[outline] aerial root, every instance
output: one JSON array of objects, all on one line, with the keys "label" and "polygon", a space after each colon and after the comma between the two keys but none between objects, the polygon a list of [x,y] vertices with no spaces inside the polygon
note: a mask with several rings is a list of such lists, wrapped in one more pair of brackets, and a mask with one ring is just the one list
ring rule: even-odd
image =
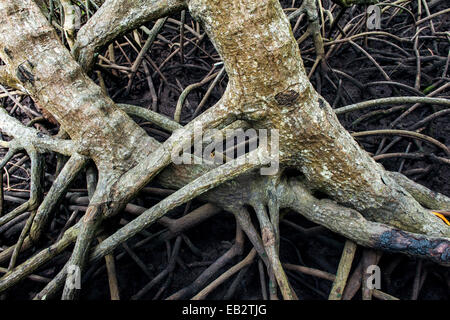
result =
[{"label": "aerial root", "polygon": [[389,174],[393,179],[419,202],[419,203],[427,208],[435,210],[450,210],[450,198],[442,194],[433,191],[409,179],[404,175],[400,173],[394,172],[389,172]]},{"label": "aerial root", "polygon": [[[261,163],[257,161],[258,149],[246,155],[245,161],[239,158],[223,165],[208,172],[177,191],[146,211],[97,245],[90,257],[89,261],[96,260],[110,253],[118,246],[149,226],[158,219],[165,215],[169,211],[182,204],[208,191],[213,188],[250,170],[261,166]],[[68,229],[60,240],[48,248],[40,252],[17,267],[0,279],[0,292],[10,287],[25,277],[66,248],[71,243],[80,236],[81,225],[85,219],[82,219],[74,226]],[[90,236],[95,233],[97,213],[103,212],[102,208],[95,211],[88,215],[87,223],[88,222],[84,237],[79,240],[79,245],[75,247],[76,254],[72,260],[67,263],[57,281],[52,281],[49,285],[48,290],[56,290],[56,287],[62,283],[65,276],[64,271],[67,271],[68,265],[82,266],[83,255],[87,253],[88,245],[86,245]],[[75,292],[67,291],[67,298],[75,297]],[[106,188],[99,188],[103,190]]]},{"label": "aerial root", "polygon": [[379,255],[376,250],[368,249],[363,250],[362,265],[362,270],[364,271],[361,278],[362,284],[362,300],[371,300],[373,295],[374,288],[369,285],[369,278],[371,274],[370,272],[367,272],[371,266],[377,266],[378,262],[381,257],[381,251]]},{"label": "aerial root", "polygon": [[64,155],[70,156],[78,151],[78,144],[70,140],[65,140],[47,135],[34,128],[28,127],[24,125],[16,119],[8,114],[8,113],[4,108],[0,108],[0,128],[1,132],[13,138],[13,141],[6,142],[4,141],[0,141],[0,146],[7,147],[15,147],[18,149],[22,149],[35,148],[39,153],[50,152],[55,152]]},{"label": "aerial root", "polygon": [[[222,210],[210,204],[207,204],[178,219],[172,219],[164,217],[158,220],[159,223],[169,228],[169,230],[161,234],[153,243],[155,245],[160,244],[165,241],[168,241],[176,237],[180,234],[221,211]],[[47,299],[54,296],[61,288],[64,284],[68,265],[66,264],[60,271],[33,299],[38,300]],[[149,238],[147,238],[137,244],[139,247],[147,243]],[[135,211],[134,214],[140,215],[145,210]],[[151,281],[161,281],[155,278]],[[163,273],[160,277],[166,276]]]},{"label": "aerial root", "polygon": [[341,300],[347,281],[348,275],[349,275],[352,264],[356,250],[357,246],[355,243],[348,239],[345,243],[334,282],[328,299],[331,300]]},{"label": "aerial root", "polygon": [[[359,213],[354,210],[342,207],[329,200],[319,200],[310,195],[303,187],[296,182],[292,182],[285,186],[281,183],[286,189],[277,197],[270,197],[270,201],[252,202],[262,230],[262,240],[252,224],[248,213],[244,207],[234,212],[238,224],[245,232],[268,268],[269,276],[272,280],[276,279],[284,298],[295,298],[289,291],[290,287],[278,257],[279,230],[272,225],[279,222],[279,207],[288,207],[300,213],[309,219],[334,231],[363,246],[395,252],[400,252],[429,259],[442,264],[449,264],[448,252],[449,248],[449,240],[445,238],[439,238],[405,232],[382,224],[369,221],[363,218]],[[145,228],[173,208],[185,202],[246,171],[259,166],[248,162],[239,166],[229,163],[210,171],[174,193],[152,208],[148,210],[106,239],[95,248],[89,260],[92,261],[111,253],[114,248]],[[49,248],[42,251],[5,275],[0,281],[0,291],[4,290],[29,275],[40,266],[62,251],[80,235],[80,222],[67,231],[61,239]],[[43,298],[59,289],[64,284],[68,263],[62,271],[44,289],[36,298]],[[207,280],[202,285],[178,294],[182,296],[194,294],[199,290]],[[275,281],[271,281],[271,297],[276,298]],[[234,251],[223,258],[228,261],[238,253]],[[223,266],[226,262],[222,259],[217,263]],[[86,246],[81,252],[88,252]],[[204,292],[208,294],[210,289]],[[262,204],[267,202],[267,206]]]},{"label": "aerial root", "polygon": [[61,0],[60,2],[64,12],[64,24],[63,22],[64,33],[69,46],[72,49],[74,45],[76,22],[77,15],[76,17],[76,11],[75,7],[70,0]]},{"label": "aerial root", "polygon": [[[81,221],[80,228],[71,257],[67,263],[68,267],[72,269],[76,268],[77,272],[81,273],[84,269],[89,253],[89,249],[99,230],[109,199],[107,195],[109,194],[109,189],[111,185],[108,179],[104,179],[97,183],[97,179],[94,170],[88,170],[86,180],[87,180],[88,194],[90,202],[87,210]],[[71,279],[68,275],[62,296],[62,300],[71,300],[76,299],[80,289],[74,286]]]},{"label": "aerial root", "polygon": [[355,210],[341,206],[327,199],[320,200],[315,198],[297,181],[291,180],[282,194],[283,202],[286,206],[299,213],[308,219],[333,231],[362,246],[385,251],[402,253],[407,255],[431,260],[442,265],[450,265],[450,239],[445,237],[438,237],[404,231],[385,224],[370,221],[364,218],[360,213]]},{"label": "aerial root", "polygon": [[116,199],[123,199],[126,203],[131,196],[138,192],[156,176],[160,172],[173,161],[173,155],[179,155],[187,146],[191,146],[196,135],[201,134],[208,129],[216,128],[227,125],[235,120],[237,113],[232,104],[228,102],[226,98],[222,98],[219,102],[184,127],[176,131],[146,159],[122,175],[120,179],[113,188],[117,191],[109,197]]},{"label": "aerial root", "polygon": [[272,226],[279,218],[277,213],[277,209],[272,208],[272,222],[268,216],[265,207],[260,203],[256,203],[253,207],[257,215],[261,229],[262,237],[259,235],[252,223],[249,212],[243,207],[236,209],[234,212],[236,219],[244,231],[267,268],[269,276],[269,289],[271,293],[271,298],[276,298],[276,283],[278,283],[283,296],[286,299],[296,299],[296,296],[290,286],[286,275],[281,265],[278,252],[279,237],[278,226]]},{"label": "aerial root", "polygon": [[[181,244],[182,237],[178,236],[175,242],[175,244],[167,266],[167,267],[156,276],[140,290],[133,296],[132,295],[131,300],[137,300],[141,298],[157,284],[167,277],[166,284],[170,281],[173,271],[175,268],[176,262]],[[162,289],[166,289],[167,285],[165,285],[158,291],[158,295],[162,294]]]},{"label": "aerial root", "polygon": [[[69,160],[54,182],[50,190],[41,203],[37,202],[35,208],[29,206],[29,203],[32,203],[33,193],[31,193],[30,200],[12,211],[10,215],[21,214],[16,212],[33,211],[26,223],[25,227],[20,236],[17,244],[5,250],[0,253],[0,263],[11,257],[10,267],[9,270],[13,268],[18,254],[22,251],[28,248],[39,239],[45,228],[51,212],[54,210],[57,203],[62,198],[70,184],[76,177],[87,162],[87,158],[78,154],[74,154]],[[42,170],[42,163],[39,163],[34,168],[35,176]],[[33,157],[40,162],[42,161],[40,154],[32,156],[32,171],[33,173]],[[32,173],[32,186],[35,180]],[[33,191],[37,189],[32,187]],[[6,156],[3,161],[8,158]],[[2,218],[8,217],[6,215]]]},{"label": "aerial root", "polygon": [[68,246],[72,244],[76,237],[78,233],[79,223],[74,226],[66,231],[61,239],[47,248],[41,251],[13,269],[4,275],[0,280],[0,293],[14,285],[25,278],[31,274],[40,267],[59,254],[65,250]]},{"label": "aerial root", "polygon": [[182,289],[168,297],[167,300],[177,300],[185,298],[194,294],[200,290],[210,278],[214,275],[224,266],[228,263],[235,257],[241,255],[243,251],[244,239],[244,234],[238,223],[236,223],[236,236],[234,244],[220,257],[204,271],[188,286]]},{"label": "aerial root", "polygon": [[30,236],[34,242],[38,241],[46,226],[51,212],[62,197],[63,197],[71,183],[78,175],[85,166],[89,159],[79,154],[74,154],[67,162],[56,178],[49,191],[39,207],[31,227]]},{"label": "aerial root", "polygon": [[312,36],[314,45],[316,52],[316,58],[312,68],[308,76],[311,77],[320,62],[323,69],[326,70],[327,66],[325,60],[325,53],[322,34],[321,36],[319,11],[317,5],[316,0],[304,0],[300,8],[288,18],[294,17],[304,12],[308,18],[308,27],[305,33],[296,41],[300,44],[310,35]]},{"label": "aerial root", "polygon": [[34,147],[30,146],[24,148],[14,141],[10,142],[10,149],[0,165],[0,171],[5,166],[15,153],[22,149],[26,149],[26,150],[30,157],[31,161],[31,174],[30,197],[28,201],[22,204],[4,216],[0,217],[0,226],[1,226],[15,218],[21,214],[27,211],[31,211],[35,210],[38,206],[41,200],[43,193],[42,185],[43,171],[43,160],[41,155],[37,151]]},{"label": "aerial root", "polygon": [[277,243],[279,243],[279,233],[274,230],[278,228],[278,224],[275,228],[274,222],[269,219],[265,206],[261,203],[257,203],[252,207],[254,207],[260,226],[264,248],[266,253],[272,270],[284,299],[289,300],[297,299],[296,293],[292,290],[279,258],[277,247]]},{"label": "aerial root", "polygon": [[[102,210],[102,206],[94,205],[90,205],[84,216],[80,221],[82,221],[75,245],[70,259],[68,263],[69,267],[74,267],[82,272],[84,269],[85,263],[89,252],[89,248],[96,235],[101,220]],[[67,277],[67,281],[62,296],[62,300],[72,300],[77,298],[77,293],[79,293],[79,289],[72,285],[70,277]]]},{"label": "aerial root", "polygon": [[[163,169],[172,162],[173,152],[182,151],[187,137],[190,143],[199,128],[202,132],[206,128],[219,126],[230,119],[231,115],[223,111],[228,108],[221,100],[210,111],[206,112],[190,124],[176,132],[144,161],[122,175],[120,179],[111,184],[106,182],[100,189],[101,195],[95,196],[94,205],[90,205],[82,221],[81,227],[70,262],[71,266],[78,268],[82,271],[88,252],[89,247],[102,220],[117,213],[120,208],[120,203],[126,201],[148,183]],[[197,189],[200,194],[238,174],[242,173],[257,166],[249,159],[258,157],[258,152],[253,152],[244,165],[240,165],[233,161],[209,172],[200,178],[210,175],[209,181],[202,181]],[[71,283],[67,282],[63,292],[63,299],[74,299],[78,291]],[[161,205],[157,214],[159,218],[173,208],[173,204],[168,204],[169,209]],[[179,205],[191,199],[195,192],[189,195],[184,194],[179,200],[183,201],[177,204]],[[167,198],[176,197],[186,188],[181,189]],[[230,173],[229,177],[223,176],[221,170]],[[144,212],[137,220],[147,216],[148,212]],[[196,185],[189,185],[191,189],[196,189]],[[116,202],[112,205],[109,204],[113,198]],[[218,174],[210,176],[213,171]],[[151,217],[150,221],[156,220]]]},{"label": "aerial root", "polygon": [[209,294],[221,284],[231,277],[236,273],[239,272],[253,262],[256,256],[256,250],[253,248],[245,258],[237,264],[232,267],[225,272],[196,295],[191,300],[202,300],[206,298]]}]

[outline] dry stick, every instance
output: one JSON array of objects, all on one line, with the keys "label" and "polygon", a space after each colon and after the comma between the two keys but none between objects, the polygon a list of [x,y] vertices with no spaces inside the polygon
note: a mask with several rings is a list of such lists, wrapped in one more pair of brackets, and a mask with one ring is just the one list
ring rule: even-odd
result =
[{"label": "dry stick", "polygon": [[440,148],[450,157],[450,149],[444,144],[433,138],[416,132],[404,130],[388,129],[382,129],[380,130],[374,130],[352,133],[352,137],[357,137],[371,135],[397,135],[414,138],[427,142],[431,143]]},{"label": "dry stick", "polygon": [[419,90],[402,83],[391,81],[372,81],[374,82],[366,83],[365,83],[363,88],[365,89],[371,86],[384,85],[386,85],[395,86],[415,94],[418,96],[424,96],[424,94]]},{"label": "dry stick", "polygon": [[420,280],[419,289],[419,293],[420,291],[421,290],[426,279],[428,274],[428,270],[426,269],[424,269],[422,273],[422,276]]},{"label": "dry stick", "polygon": [[105,57],[101,55],[98,55],[99,59],[109,64],[107,65],[106,65],[98,63],[98,65],[104,68],[109,68],[114,69],[113,71],[117,70],[122,71],[126,71],[126,73],[130,72],[131,70],[131,68],[129,67],[118,65],[115,63],[114,63]]},{"label": "dry stick", "polygon": [[126,94],[128,95],[131,89],[132,84],[137,71],[139,67],[144,59],[146,54],[150,47],[153,43],[157,35],[160,31],[167,19],[167,17],[165,17],[157,20],[154,26],[151,30],[151,32],[147,40],[138,55],[131,69],[131,72],[129,81],[126,90]]},{"label": "dry stick", "polygon": [[[188,25],[186,25],[185,23],[184,28],[191,33],[199,40],[203,39],[201,34],[197,32]],[[179,25],[181,25],[181,22],[172,18],[170,18],[169,17],[168,22],[173,23]]]},{"label": "dry stick", "polygon": [[[144,59],[154,68],[156,72],[161,78],[164,83],[168,86],[177,90],[179,89],[175,86],[169,83],[166,77],[162,73],[160,69],[150,57],[144,54],[142,56],[143,60]],[[141,52],[133,45],[133,41],[129,39],[125,36],[125,39],[130,45],[138,54],[138,56]]]},{"label": "dry stick", "polygon": [[[120,292],[117,277],[115,260],[114,259],[114,255],[110,254],[105,256],[105,262],[107,271],[110,294],[111,300],[120,300]],[[98,239],[99,243],[105,239],[107,237],[103,236],[99,236]]]},{"label": "dry stick", "polygon": [[336,275],[336,278],[333,284],[331,291],[329,295],[329,300],[342,300],[342,294],[345,288],[347,280],[351,267],[356,250],[357,246],[353,241],[346,240],[345,244],[340,261]]},{"label": "dry stick", "polygon": [[65,224],[58,236],[56,240],[57,243],[62,237],[66,230],[72,225],[76,218],[79,212],[78,210],[74,210]]},{"label": "dry stick", "polygon": [[[421,77],[421,70],[420,53],[418,47],[419,35],[422,30],[427,29],[425,28],[421,28],[416,33],[413,47],[416,58],[416,70],[415,87],[418,91],[420,89]],[[420,2],[420,0],[419,0],[419,4]]]},{"label": "dry stick", "polygon": [[[450,113],[450,109],[445,109],[440,111],[439,111],[432,114],[415,123],[415,124],[409,127],[408,130],[414,130],[418,129],[422,126],[434,119],[441,116],[446,115]],[[382,153],[386,152],[390,148],[402,138],[397,137],[399,138],[394,138],[392,142],[387,145],[381,152]],[[448,160],[438,157],[435,159],[438,160],[442,162],[448,163]],[[399,106],[401,107],[395,110],[404,109],[404,106]],[[373,115],[379,112],[376,111],[371,114]],[[392,111],[395,108],[391,108]],[[383,155],[378,155],[381,156]]]},{"label": "dry stick", "polygon": [[296,271],[305,274],[324,279],[332,281],[334,281],[336,277],[332,274],[318,269],[306,267],[304,266],[290,264],[286,263],[283,263],[283,267],[286,269]]},{"label": "dry stick", "polygon": [[15,106],[17,106],[26,113],[29,117],[30,118],[36,117],[40,117],[41,115],[27,106],[22,105],[12,94],[12,93],[7,90],[0,83],[0,88],[15,104]]},{"label": "dry stick", "polygon": [[256,256],[256,251],[253,247],[249,254],[240,262],[232,267],[217,278],[201,291],[191,299],[193,300],[202,300],[206,298],[209,294],[221,284],[231,277],[237,272],[251,264],[254,260]]},{"label": "dry stick", "polygon": [[426,157],[427,155],[423,153],[404,153],[401,152],[397,153],[390,153],[382,154],[375,156],[373,156],[373,159],[377,161],[382,159],[386,159],[396,157],[411,159],[421,159]]},{"label": "dry stick", "polygon": [[[393,146],[403,138],[401,137],[396,137],[388,144],[384,147],[385,141],[386,143],[386,138],[384,137],[380,143],[378,148],[375,154],[376,155],[382,154],[386,152]],[[416,131],[417,133],[421,133],[424,129],[425,131],[425,127],[420,127],[422,128],[415,128],[417,129]],[[411,132],[411,128],[409,128],[410,130]],[[383,147],[385,148],[382,148]]]}]

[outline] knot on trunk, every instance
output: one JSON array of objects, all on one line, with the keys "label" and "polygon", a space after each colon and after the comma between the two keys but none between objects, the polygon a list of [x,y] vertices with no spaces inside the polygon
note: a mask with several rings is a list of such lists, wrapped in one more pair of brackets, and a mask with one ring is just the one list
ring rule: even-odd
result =
[{"label": "knot on trunk", "polygon": [[263,229],[262,227],[262,240],[265,247],[270,246],[275,244],[275,238],[273,232],[268,227],[264,227]]},{"label": "knot on trunk", "polygon": [[288,90],[279,93],[275,95],[275,99],[277,103],[281,106],[290,106],[294,105],[297,101],[300,95],[297,91],[293,90]]}]

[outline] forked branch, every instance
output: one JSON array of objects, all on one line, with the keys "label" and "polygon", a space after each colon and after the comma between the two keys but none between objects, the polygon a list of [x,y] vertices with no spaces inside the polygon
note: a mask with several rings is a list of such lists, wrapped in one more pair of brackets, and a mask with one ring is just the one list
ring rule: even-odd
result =
[{"label": "forked branch", "polygon": [[139,1],[113,0],[107,0],[87,23],[79,30],[73,51],[73,53],[85,70],[89,70],[94,60],[94,54],[103,46],[110,42],[118,36],[136,28],[149,21],[158,19],[166,16],[174,12],[182,10],[186,8],[186,3],[182,0],[143,0]]}]

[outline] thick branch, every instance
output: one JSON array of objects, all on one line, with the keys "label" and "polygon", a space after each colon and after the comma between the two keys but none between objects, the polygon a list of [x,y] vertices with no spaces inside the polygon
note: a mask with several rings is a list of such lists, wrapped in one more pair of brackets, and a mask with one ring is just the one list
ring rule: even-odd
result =
[{"label": "thick branch", "polygon": [[[20,82],[41,108],[51,113],[73,140],[82,142],[77,151],[92,158],[98,166],[112,170],[126,170],[148,155],[148,148],[156,148],[156,140],[152,139],[129,117],[115,106],[114,102],[103,93],[101,88],[88,78],[79,65],[74,60],[70,53],[61,43],[55,31],[32,0],[13,0],[0,2],[0,11],[4,13],[0,18],[0,57],[5,62],[10,74],[18,75]],[[17,25],[22,26],[18,30]]]},{"label": "thick branch", "polygon": [[185,9],[186,5],[185,1],[181,0],[141,0],[137,1],[119,0],[107,0],[90,20],[79,30],[73,53],[85,70],[89,70],[92,65],[94,59],[94,55],[100,48],[126,32],[132,30],[149,21],[157,19],[168,15],[174,12]]},{"label": "thick branch", "polygon": [[77,176],[79,172],[83,169],[88,159],[82,155],[75,154],[67,162],[53,183],[51,188],[39,207],[31,228],[30,235],[33,240],[37,241],[47,224],[50,214],[72,182]]},{"label": "thick branch", "polygon": [[282,203],[314,222],[320,224],[337,233],[363,246],[393,252],[397,252],[412,256],[429,259],[443,265],[450,265],[450,239],[428,236],[402,231],[383,224],[366,220],[360,213],[352,209],[340,206],[333,202],[325,199],[319,200],[315,198],[296,180],[291,180],[286,185],[281,187],[279,191],[283,198]]},{"label": "thick branch", "polygon": [[15,143],[24,148],[30,147],[34,147],[40,152],[54,151],[64,155],[71,155],[77,151],[77,144],[72,141],[54,138],[44,134],[33,128],[24,126],[21,122],[9,115],[5,109],[0,108],[0,130],[5,134],[11,137],[15,138]]},{"label": "thick branch", "polygon": [[401,186],[409,193],[420,203],[424,206],[430,209],[439,210],[450,210],[450,198],[442,194],[433,191],[409,179],[401,173],[390,172],[390,176]]},{"label": "thick branch", "polygon": [[90,259],[96,259],[110,253],[116,246],[130,238],[140,231],[146,228],[156,220],[172,209],[223,183],[236,177],[251,169],[259,166],[261,162],[258,159],[258,149],[246,156],[247,160],[242,164],[237,164],[241,159],[232,161],[208,172],[182,188],[145,212],[99,244]]}]

